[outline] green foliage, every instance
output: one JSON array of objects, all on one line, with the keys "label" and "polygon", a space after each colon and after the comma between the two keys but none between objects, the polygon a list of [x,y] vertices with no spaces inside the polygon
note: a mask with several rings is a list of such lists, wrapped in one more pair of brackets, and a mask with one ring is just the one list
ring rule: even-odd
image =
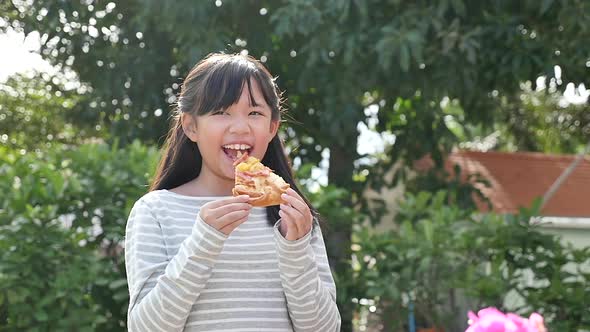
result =
[{"label": "green foliage", "polygon": [[391,330],[400,329],[408,312],[407,308],[410,300],[414,303],[417,316],[429,326],[440,326],[450,330],[458,330],[452,325],[448,325],[450,318],[456,316],[458,309],[449,296],[449,290],[457,286],[457,276],[463,273],[465,265],[463,254],[459,249],[461,239],[465,231],[465,225],[471,222],[469,214],[464,210],[445,205],[446,195],[440,191],[435,197],[424,191],[415,196],[407,195],[405,203],[400,206],[397,218],[398,230],[385,233],[374,234],[368,230],[361,231],[357,235],[355,256],[357,257],[355,269],[359,280],[365,280],[368,298],[378,300],[387,327]]},{"label": "green foliage", "polygon": [[67,121],[66,117],[72,110],[80,97],[65,90],[51,81],[49,75],[45,74],[32,78],[17,75],[9,78],[6,83],[0,83],[0,141],[3,145],[30,150],[36,148],[44,148],[46,144],[57,143],[73,143],[88,136],[84,131],[74,127]]},{"label": "green foliage", "polygon": [[433,160],[437,166],[441,166],[444,155],[450,151],[452,147],[458,140],[457,136],[450,129],[445,119],[451,116],[446,108],[441,107],[439,104],[428,101],[419,94],[410,99],[406,99],[398,98],[393,106],[393,112],[382,112],[380,121],[386,129],[396,136],[396,143],[408,148],[400,150],[399,158],[411,161],[417,160],[430,153]]},{"label": "green foliage", "polygon": [[[590,248],[578,250],[562,244],[557,237],[541,233],[535,226],[530,224],[530,218],[536,214],[535,209],[523,210],[517,215],[504,217],[492,214],[478,215],[473,210],[463,209],[447,204],[448,195],[444,192],[435,193],[421,192],[416,195],[407,194],[400,206],[396,219],[397,230],[385,233],[373,233],[366,228],[355,235],[355,272],[357,280],[362,280],[366,298],[376,300],[387,330],[400,330],[407,316],[409,303],[413,303],[418,319],[427,326],[438,326],[450,331],[458,331],[465,328],[465,317],[457,314],[487,306],[503,308],[506,295],[511,293],[519,295],[523,303],[516,308],[509,308],[523,314],[529,314],[533,311],[541,312],[547,319],[551,330],[562,331],[572,331],[588,327],[590,323],[586,314],[589,297],[590,274],[579,269],[590,262]],[[460,304],[466,301],[467,306]]]},{"label": "green foliage", "polygon": [[104,264],[90,248],[80,245],[78,241],[83,241],[85,236],[71,230],[64,230],[57,220],[54,206],[39,206],[33,207],[29,205],[25,211],[17,216],[9,225],[2,221],[0,247],[1,251],[0,278],[1,303],[3,308],[1,325],[5,330],[16,331],[24,330],[33,331],[79,330],[93,331],[107,320],[96,300],[90,296],[91,288],[96,278],[103,275]]},{"label": "green foliage", "polygon": [[11,331],[46,331],[65,330],[88,331],[121,331],[125,325],[128,294],[121,246],[128,212],[135,200],[145,192],[148,179],[147,169],[151,169],[157,155],[154,149],[135,143],[123,149],[102,144],[88,144],[73,148],[63,145],[55,145],[45,152],[21,154],[19,150],[0,147],[0,251],[0,329]]},{"label": "green foliage", "polygon": [[564,98],[564,94],[556,90],[557,83],[555,79],[551,79],[549,84],[554,86],[547,88],[537,87],[533,89],[532,84],[528,82],[522,84],[520,91],[511,98],[507,97],[501,98],[501,108],[512,111],[500,113],[500,120],[494,129],[501,133],[498,144],[501,148],[556,153],[577,153],[583,150],[584,146],[590,141],[590,112],[588,102],[576,104],[571,104]]}]

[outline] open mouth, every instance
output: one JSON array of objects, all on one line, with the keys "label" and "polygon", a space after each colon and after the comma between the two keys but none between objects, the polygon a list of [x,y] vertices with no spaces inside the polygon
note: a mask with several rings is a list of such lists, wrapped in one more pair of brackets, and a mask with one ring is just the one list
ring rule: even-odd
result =
[{"label": "open mouth", "polygon": [[245,153],[249,154],[252,150],[251,146],[247,144],[230,144],[222,146],[222,148],[225,154],[233,161],[237,160],[241,155]]}]

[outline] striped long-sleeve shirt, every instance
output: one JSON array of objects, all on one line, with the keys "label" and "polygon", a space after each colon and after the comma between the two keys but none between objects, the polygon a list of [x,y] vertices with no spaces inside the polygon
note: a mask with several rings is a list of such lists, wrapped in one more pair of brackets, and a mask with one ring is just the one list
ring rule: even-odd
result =
[{"label": "striped long-sleeve shirt", "polygon": [[177,194],[167,190],[155,190],[141,197],[132,208],[127,222],[125,244],[125,259],[130,296],[128,315],[128,331],[340,331],[340,317],[336,304],[336,291],[320,229],[315,223],[310,233],[297,241],[287,241],[278,230],[278,223],[273,227],[268,224],[265,208],[252,208],[248,220],[240,225],[228,236],[206,224],[199,216],[200,207],[210,201],[221,197],[194,197]]}]

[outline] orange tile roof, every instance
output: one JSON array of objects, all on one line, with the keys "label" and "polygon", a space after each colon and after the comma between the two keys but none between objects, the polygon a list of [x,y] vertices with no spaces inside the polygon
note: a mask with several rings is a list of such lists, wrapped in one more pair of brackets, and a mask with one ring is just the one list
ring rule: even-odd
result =
[{"label": "orange tile roof", "polygon": [[[463,150],[452,153],[447,162],[447,169],[451,169],[453,164],[460,164],[463,175],[479,173],[487,178],[492,187],[479,187],[485,196],[489,198],[493,206],[493,211],[501,213],[515,213],[521,205],[529,207],[535,198],[544,195],[552,184],[560,175],[575,159],[576,155],[551,155],[542,153],[520,152],[513,153],[499,152],[480,152]],[[586,155],[575,170],[554,194],[540,213],[546,216],[579,217],[590,217],[590,157]],[[487,210],[484,204],[478,204],[481,210]]]}]

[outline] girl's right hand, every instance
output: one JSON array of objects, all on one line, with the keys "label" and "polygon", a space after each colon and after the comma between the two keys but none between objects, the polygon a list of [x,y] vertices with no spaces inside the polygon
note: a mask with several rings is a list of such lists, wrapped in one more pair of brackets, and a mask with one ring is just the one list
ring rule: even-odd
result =
[{"label": "girl's right hand", "polygon": [[250,201],[248,195],[242,195],[210,202],[203,205],[200,210],[200,216],[203,221],[212,227],[228,236],[236,227],[247,220],[252,206],[246,202]]}]

